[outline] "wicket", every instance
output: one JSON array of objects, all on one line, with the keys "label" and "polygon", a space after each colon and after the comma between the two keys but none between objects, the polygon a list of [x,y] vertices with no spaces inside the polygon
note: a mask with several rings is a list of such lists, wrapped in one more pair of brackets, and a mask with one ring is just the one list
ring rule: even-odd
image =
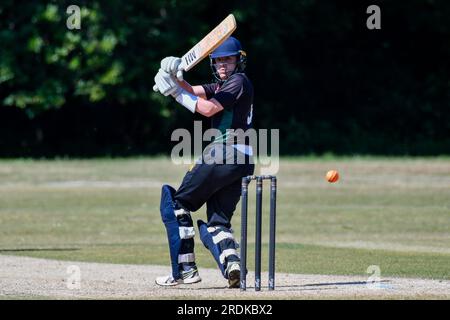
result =
[{"label": "wicket", "polygon": [[274,290],[275,286],[275,239],[276,217],[276,203],[277,181],[276,176],[267,175],[259,176],[252,176],[242,177],[241,206],[241,260],[240,287],[241,291],[246,291],[247,261],[247,224],[248,194],[248,185],[252,180],[256,180],[256,215],[255,250],[255,291],[261,291],[261,243],[262,221],[262,202],[263,180],[271,180],[270,211],[270,224],[269,247],[269,290]]}]

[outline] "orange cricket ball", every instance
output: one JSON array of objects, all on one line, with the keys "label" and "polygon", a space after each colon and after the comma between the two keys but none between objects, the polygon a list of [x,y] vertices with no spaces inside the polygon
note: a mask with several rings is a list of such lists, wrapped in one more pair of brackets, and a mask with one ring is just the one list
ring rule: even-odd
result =
[{"label": "orange cricket ball", "polygon": [[327,172],[326,176],[326,180],[331,183],[338,181],[339,177],[339,173],[335,170],[331,170]]}]

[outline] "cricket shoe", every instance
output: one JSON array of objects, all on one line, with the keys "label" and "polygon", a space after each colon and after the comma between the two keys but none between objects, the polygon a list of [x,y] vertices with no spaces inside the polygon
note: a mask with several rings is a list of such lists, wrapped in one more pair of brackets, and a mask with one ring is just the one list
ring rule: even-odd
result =
[{"label": "cricket shoe", "polygon": [[228,276],[228,280],[229,288],[239,288],[240,286],[240,264],[237,262],[233,263],[231,263],[227,270]]},{"label": "cricket shoe", "polygon": [[175,286],[181,284],[191,284],[196,283],[201,281],[201,279],[199,275],[197,267],[194,267],[189,270],[180,272],[181,278],[177,279],[173,279],[172,275],[167,276],[157,277],[155,281],[157,285],[164,286]]}]

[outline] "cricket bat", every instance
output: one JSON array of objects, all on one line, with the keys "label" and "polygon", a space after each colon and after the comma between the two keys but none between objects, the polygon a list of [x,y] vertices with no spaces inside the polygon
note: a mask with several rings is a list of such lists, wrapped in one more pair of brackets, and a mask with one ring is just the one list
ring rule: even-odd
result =
[{"label": "cricket bat", "polygon": [[233,14],[229,14],[225,19],[208,34],[182,57],[182,61],[178,68],[188,72],[191,69],[202,60],[206,57],[219,46],[233,33],[237,26],[235,18]]}]

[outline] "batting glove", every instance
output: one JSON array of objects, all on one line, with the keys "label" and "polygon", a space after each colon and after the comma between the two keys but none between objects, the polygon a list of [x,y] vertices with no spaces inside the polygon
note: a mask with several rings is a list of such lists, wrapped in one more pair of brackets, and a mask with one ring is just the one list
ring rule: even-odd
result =
[{"label": "batting glove", "polygon": [[160,69],[154,79],[155,83],[153,89],[155,92],[159,92],[165,96],[176,94],[181,89],[174,77],[169,74],[161,69]]}]

